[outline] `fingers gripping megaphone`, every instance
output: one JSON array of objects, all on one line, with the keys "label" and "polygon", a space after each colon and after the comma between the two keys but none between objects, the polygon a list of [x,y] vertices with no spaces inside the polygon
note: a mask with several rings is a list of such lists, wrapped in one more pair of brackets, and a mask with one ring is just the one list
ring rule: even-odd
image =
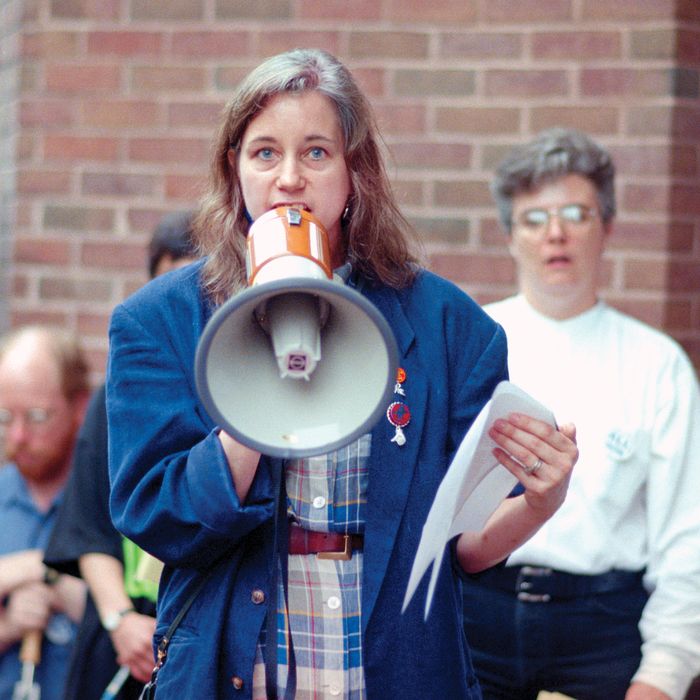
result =
[{"label": "fingers gripping megaphone", "polygon": [[308,211],[283,206],[264,214],[251,225],[247,241],[248,286],[217,309],[205,328],[197,348],[195,370],[198,393],[207,411],[219,426],[237,440],[265,454],[285,458],[309,456],[340,448],[369,430],[385,411],[393,392],[399,356],[393,334],[382,314],[363,296],[333,276],[326,230]]}]

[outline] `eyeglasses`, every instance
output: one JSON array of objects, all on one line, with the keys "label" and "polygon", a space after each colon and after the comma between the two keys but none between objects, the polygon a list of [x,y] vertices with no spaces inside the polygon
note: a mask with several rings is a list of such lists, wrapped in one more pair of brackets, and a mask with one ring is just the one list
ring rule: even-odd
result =
[{"label": "eyeglasses", "polygon": [[581,229],[586,228],[597,215],[596,209],[580,204],[568,204],[557,208],[548,209],[544,208],[532,208],[521,212],[514,222],[517,226],[531,233],[544,233],[548,228],[552,217],[556,217],[560,223],[568,227]]},{"label": "eyeglasses", "polygon": [[0,408],[0,432],[9,427],[19,415],[24,421],[25,425],[31,428],[39,428],[45,426],[51,419],[56,411],[51,409],[39,408],[30,408],[18,414],[8,409],[4,409]]}]

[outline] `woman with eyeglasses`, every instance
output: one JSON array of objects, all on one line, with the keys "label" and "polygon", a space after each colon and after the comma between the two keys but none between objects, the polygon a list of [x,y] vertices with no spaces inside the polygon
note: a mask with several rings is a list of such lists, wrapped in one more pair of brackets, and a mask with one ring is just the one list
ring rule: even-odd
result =
[{"label": "woman with eyeglasses", "polygon": [[609,306],[600,298],[599,285],[605,273],[604,253],[612,234],[615,211],[614,166],[609,152],[583,133],[559,128],[543,132],[531,142],[510,152],[498,168],[491,188],[518,272],[519,294],[485,308],[505,328],[509,345],[509,369],[514,382],[576,424],[581,457],[563,505],[535,535],[511,554],[505,567],[474,575],[465,588],[465,628],[486,699],[534,700],[540,690],[558,691],[580,700],[681,700],[700,667],[700,484],[700,402],[696,375],[686,355],[672,339]]}]

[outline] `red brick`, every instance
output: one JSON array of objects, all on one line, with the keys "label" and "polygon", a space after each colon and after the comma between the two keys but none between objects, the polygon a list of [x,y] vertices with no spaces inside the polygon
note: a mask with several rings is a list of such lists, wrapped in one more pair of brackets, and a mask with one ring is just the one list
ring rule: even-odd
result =
[{"label": "red brick", "polygon": [[63,239],[31,238],[20,236],[15,238],[14,247],[14,260],[19,263],[45,265],[67,265],[71,258],[71,247],[69,241]]},{"label": "red brick", "polygon": [[423,0],[388,0],[387,13],[388,18],[399,18],[403,22],[412,22],[434,24],[467,25],[476,23],[477,18],[477,0],[440,0],[440,2],[427,2]]},{"label": "red brick", "polygon": [[535,96],[539,97],[567,95],[568,85],[566,73],[562,70],[493,70],[485,70],[485,94],[490,97],[499,97],[503,96],[524,97]]},{"label": "red brick", "polygon": [[216,0],[215,15],[217,19],[253,19],[278,21],[282,19],[290,19],[292,15],[292,0]]},{"label": "red brick", "polygon": [[654,185],[630,184],[624,187],[622,194],[619,198],[622,205],[626,210],[641,212],[662,212],[667,210],[669,201],[668,185],[665,182]]},{"label": "red brick", "polygon": [[239,31],[210,31],[191,31],[174,33],[172,40],[172,55],[180,57],[194,57],[198,59],[207,57],[230,58],[238,56],[244,56],[250,53],[251,36],[249,32]]},{"label": "red brick", "polygon": [[44,155],[46,159],[70,160],[81,160],[112,161],[117,159],[119,144],[116,138],[101,137],[46,135],[44,143]]},{"label": "red brick", "polygon": [[257,37],[256,52],[260,55],[265,56],[296,48],[300,46],[311,46],[325,50],[335,55],[339,54],[341,49],[341,36],[339,32],[333,31],[317,31],[313,29],[301,30],[289,29],[291,30],[275,30],[260,32]]},{"label": "red brick", "polygon": [[623,219],[618,218],[615,222],[613,234],[609,240],[608,246],[612,249],[635,251],[647,250],[654,251],[691,252],[693,245],[693,235],[692,226],[681,224],[670,224],[666,221],[652,222],[647,220]]},{"label": "red brick", "polygon": [[76,107],[72,102],[59,99],[34,99],[24,97],[19,103],[19,118],[20,126],[28,128],[33,127],[67,127],[75,123]]},{"label": "red brick", "polygon": [[171,210],[163,209],[153,209],[129,208],[127,215],[127,227],[129,231],[135,234],[150,234],[164,215]]},{"label": "red brick", "polygon": [[146,66],[132,68],[131,75],[131,82],[134,92],[160,93],[174,90],[203,91],[206,85],[206,69],[201,67]]},{"label": "red brick", "polygon": [[700,63],[700,31],[695,31],[688,29],[680,28],[677,33],[677,42],[676,57],[678,61],[688,64],[696,64]]},{"label": "red brick", "polygon": [[203,0],[169,0],[166,2],[153,2],[153,0],[131,0],[131,18],[139,20],[152,20],[161,21],[174,20],[178,21],[189,20],[200,20],[204,18],[204,13]]},{"label": "red brick", "polygon": [[[678,118],[673,106],[659,106],[639,104],[631,104],[628,110],[627,127],[628,133],[636,137],[641,136],[657,135],[666,136],[673,132],[673,124]],[[689,123],[690,130],[696,129],[700,135],[700,123],[696,125],[692,118]]]},{"label": "red brick", "polygon": [[82,174],[80,190],[83,195],[120,196],[151,196],[156,194],[160,177],[131,173],[108,173],[86,172]]},{"label": "red brick", "polygon": [[107,270],[142,270],[144,266],[144,251],[143,246],[122,241],[118,243],[106,242],[84,242],[81,251],[81,264],[90,267],[95,267]]},{"label": "red brick", "polygon": [[374,107],[378,125],[381,132],[385,135],[393,134],[404,135],[411,133],[425,133],[427,122],[426,106],[422,104],[388,103],[375,103]]},{"label": "red brick", "polygon": [[581,93],[587,96],[611,96],[616,97],[635,96],[655,97],[672,94],[672,83],[668,71],[655,69],[638,70],[627,68],[596,68],[594,69],[582,69],[580,77]]},{"label": "red brick", "polygon": [[121,86],[121,68],[116,65],[84,65],[62,64],[50,64],[45,67],[47,89],[51,92],[58,92],[78,94],[90,94],[98,92],[117,92]]},{"label": "red brick", "polygon": [[11,327],[17,327],[27,325],[52,325],[62,327],[67,327],[69,322],[70,317],[67,309],[59,310],[47,310],[43,307],[32,309],[23,304],[19,309],[13,308],[11,315]]},{"label": "red brick", "polygon": [[70,192],[71,182],[71,173],[64,171],[34,170],[22,169],[17,172],[17,191],[21,194],[27,195],[32,194],[66,194]]},{"label": "red brick", "polygon": [[481,7],[482,19],[487,22],[500,23],[511,23],[521,25],[544,21],[551,23],[573,20],[572,0],[519,0],[515,3],[511,0],[490,0]]},{"label": "red brick", "polygon": [[115,100],[89,100],[82,102],[82,119],[85,125],[105,129],[142,128],[147,127],[152,128],[158,126],[161,119],[161,107],[155,102],[140,100],[119,99]]},{"label": "red brick", "polygon": [[409,217],[410,222],[426,245],[428,253],[432,244],[454,244],[461,245],[468,239],[470,232],[470,221],[463,217],[454,216],[450,217]]},{"label": "red brick", "polygon": [[606,134],[617,133],[621,119],[619,109],[614,106],[600,105],[594,106],[572,105],[550,105],[530,108],[530,123],[532,130],[536,132],[550,127],[561,126],[580,129],[590,134]]},{"label": "red brick", "polygon": [[360,88],[368,98],[379,96],[383,96],[386,92],[385,85],[387,81],[386,77],[387,71],[381,69],[361,68],[352,68],[352,73]]},{"label": "red brick", "polygon": [[159,32],[131,31],[117,31],[113,29],[108,31],[94,31],[89,33],[87,37],[87,48],[88,54],[103,55],[113,55],[125,57],[140,56],[155,56],[161,53],[163,49],[163,35]]},{"label": "red brick", "polygon": [[520,110],[515,108],[483,107],[438,107],[435,111],[435,128],[440,132],[458,132],[470,134],[510,134],[519,130],[520,122]]},{"label": "red brick", "polygon": [[129,159],[135,162],[148,162],[165,163],[192,164],[202,165],[208,162],[210,139],[184,138],[133,138],[128,141],[128,151]]},{"label": "red brick", "polygon": [[363,58],[379,58],[394,59],[400,56],[402,60],[415,59],[425,59],[428,55],[429,44],[427,34],[415,32],[385,31],[351,31],[349,38],[350,57],[358,59]]},{"label": "red brick", "polygon": [[480,61],[489,58],[507,59],[519,57],[523,55],[524,36],[514,33],[478,32],[459,33],[455,32],[440,35],[440,42],[439,55],[444,58],[468,58]]},{"label": "red brick", "polygon": [[681,216],[688,217],[700,217],[700,187],[696,184],[690,185],[676,182],[671,189],[671,211]]},{"label": "red brick", "polygon": [[70,58],[76,56],[78,49],[78,34],[74,32],[62,31],[48,31],[26,32],[21,38],[22,43],[21,52],[22,56],[26,58],[40,59]]},{"label": "red brick", "polygon": [[639,30],[630,32],[630,57],[634,59],[643,59],[647,60],[652,59],[671,59],[675,58],[677,49],[677,31],[673,28],[654,28],[647,30]]},{"label": "red brick", "polygon": [[83,279],[72,276],[49,276],[41,279],[39,283],[39,298],[49,301],[53,300],[62,301],[76,301],[96,303],[109,301],[111,297],[111,290],[112,286],[110,280]]},{"label": "red brick", "polygon": [[644,173],[658,175],[671,175],[692,176],[697,174],[697,161],[694,151],[683,146],[674,147],[668,144],[660,145],[648,145],[638,144],[619,146],[611,146],[610,150],[619,173],[629,173],[634,175]]},{"label": "red brick", "polygon": [[427,199],[425,193],[426,185],[422,179],[417,181],[402,179],[400,180],[394,180],[392,183],[393,192],[400,205],[405,206],[421,206],[427,203]]},{"label": "red brick", "polygon": [[492,202],[488,182],[475,180],[463,181],[447,181],[441,180],[435,182],[434,188],[435,192],[434,202],[436,206],[441,207],[455,208],[489,206]]},{"label": "red brick", "polygon": [[214,73],[214,84],[218,90],[232,90],[236,88],[241,81],[255,66],[258,62],[257,61],[241,66],[220,66],[215,68]]},{"label": "red brick", "polygon": [[430,257],[430,268],[438,274],[458,283],[468,283],[487,282],[491,284],[512,284],[515,280],[515,266],[510,256],[497,254],[491,255],[470,253],[461,255],[455,254],[435,254]]},{"label": "red brick", "polygon": [[468,70],[430,70],[400,69],[394,72],[393,81],[394,92],[398,95],[410,97],[425,96],[465,96],[474,94],[476,83],[476,75],[474,71]]},{"label": "red brick", "polygon": [[199,176],[193,174],[181,175],[168,174],[165,178],[165,195],[167,199],[184,200],[185,202],[194,203],[202,196],[206,187],[207,180],[206,175],[203,173]]},{"label": "red brick", "polygon": [[700,290],[700,262],[681,260],[671,260],[668,264],[667,289],[671,292],[680,292],[688,294],[692,293],[697,294]]},{"label": "red brick", "polygon": [[222,114],[223,106],[223,102],[219,101],[214,102],[199,101],[195,102],[176,102],[170,103],[167,107],[167,124],[171,127],[201,127],[212,130],[217,126]]},{"label": "red brick", "polygon": [[623,263],[623,270],[624,288],[628,290],[642,289],[653,290],[662,290],[666,287],[667,277],[667,269],[664,259],[642,259],[627,257]]},{"label": "red brick", "polygon": [[48,229],[64,230],[72,233],[97,231],[102,232],[112,231],[114,223],[114,211],[110,209],[97,207],[87,207],[58,205],[52,204],[44,207],[43,222],[43,228]]},{"label": "red brick", "polygon": [[110,313],[106,313],[102,314],[82,312],[77,314],[77,331],[82,336],[94,336],[107,338],[110,318]]},{"label": "red brick", "polygon": [[620,58],[622,53],[622,36],[620,31],[608,31],[588,32],[584,31],[566,32],[545,32],[535,33],[532,38],[532,53],[535,59],[574,59],[585,64],[586,60],[612,59]]},{"label": "red brick", "polygon": [[608,22],[616,20],[629,23],[639,20],[666,19],[673,19],[676,11],[676,0],[617,0],[613,3],[606,0],[583,0],[581,15],[583,20],[602,20]]},{"label": "red brick", "polygon": [[303,19],[320,19],[351,20],[357,22],[376,20],[381,19],[382,4],[376,0],[354,0],[350,3],[346,0],[299,0],[299,16]]},{"label": "red brick", "polygon": [[119,18],[120,7],[121,3],[119,0],[50,0],[50,13],[52,18],[69,19],[116,20]]},{"label": "red brick", "polygon": [[389,143],[389,149],[394,159],[399,166],[425,169],[430,168],[470,168],[472,157],[472,147],[466,144],[460,143],[410,142]]}]

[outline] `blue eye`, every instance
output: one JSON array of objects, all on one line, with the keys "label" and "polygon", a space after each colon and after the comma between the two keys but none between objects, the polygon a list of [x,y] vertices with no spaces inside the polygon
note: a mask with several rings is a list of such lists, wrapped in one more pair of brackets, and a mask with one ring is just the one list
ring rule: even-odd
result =
[{"label": "blue eye", "polygon": [[273,156],[273,152],[271,148],[261,148],[255,155],[262,160],[271,160]]},{"label": "blue eye", "polygon": [[325,154],[325,150],[320,147],[314,147],[309,151],[309,155],[312,160],[319,160],[323,158]]}]

